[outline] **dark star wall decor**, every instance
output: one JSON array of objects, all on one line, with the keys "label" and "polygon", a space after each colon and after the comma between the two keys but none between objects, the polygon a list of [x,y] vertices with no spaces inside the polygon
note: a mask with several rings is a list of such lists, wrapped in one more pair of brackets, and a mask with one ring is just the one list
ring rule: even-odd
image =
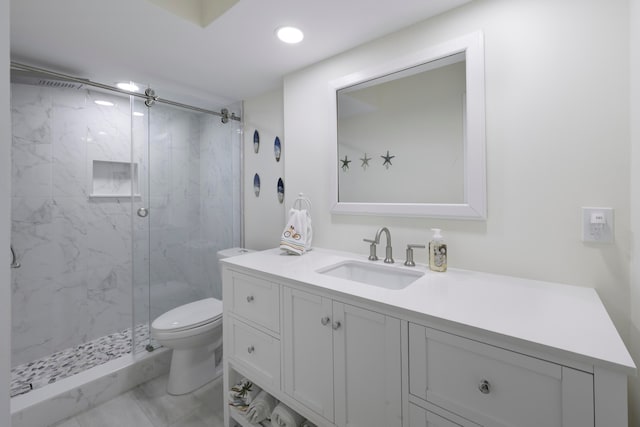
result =
[{"label": "dark star wall decor", "polygon": [[387,150],[386,155],[387,156],[379,156],[384,159],[383,166],[385,166],[387,170],[392,164],[391,161],[395,156],[390,155],[389,150]]},{"label": "dark star wall decor", "polygon": [[351,160],[348,160],[347,156],[345,154],[345,158],[340,160],[342,163],[342,164],[341,168],[346,172],[349,168],[349,163],[351,163]]}]

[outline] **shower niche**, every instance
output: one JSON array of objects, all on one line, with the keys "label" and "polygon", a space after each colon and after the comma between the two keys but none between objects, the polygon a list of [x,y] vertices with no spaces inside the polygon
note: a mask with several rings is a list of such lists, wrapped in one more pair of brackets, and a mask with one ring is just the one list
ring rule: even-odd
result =
[{"label": "shower niche", "polygon": [[93,160],[91,165],[90,184],[91,192],[89,197],[96,198],[123,197],[140,197],[139,188],[139,177],[138,170],[138,163],[113,161]]}]

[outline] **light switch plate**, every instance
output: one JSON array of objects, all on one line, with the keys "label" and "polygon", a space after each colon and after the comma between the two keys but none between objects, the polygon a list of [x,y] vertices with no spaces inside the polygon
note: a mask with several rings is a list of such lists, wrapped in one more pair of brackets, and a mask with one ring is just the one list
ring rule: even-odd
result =
[{"label": "light switch plate", "polygon": [[582,241],[586,242],[609,243],[614,242],[614,219],[613,208],[605,207],[582,207]]}]

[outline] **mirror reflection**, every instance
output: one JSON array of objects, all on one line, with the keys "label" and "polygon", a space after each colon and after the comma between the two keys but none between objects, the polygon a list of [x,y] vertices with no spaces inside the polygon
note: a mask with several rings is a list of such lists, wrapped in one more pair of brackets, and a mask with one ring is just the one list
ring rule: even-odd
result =
[{"label": "mirror reflection", "polygon": [[403,56],[391,57],[385,62],[329,81],[330,111],[329,127],[336,138],[328,146],[335,167],[330,177],[330,209],[333,214],[413,216],[482,220],[486,219],[485,105],[484,86],[484,46],[482,32],[475,32]]},{"label": "mirror reflection", "polygon": [[337,128],[339,165],[338,176],[338,202],[377,203],[428,203],[461,204],[465,202],[465,131],[465,119],[466,69],[465,52],[456,54],[337,90]]}]

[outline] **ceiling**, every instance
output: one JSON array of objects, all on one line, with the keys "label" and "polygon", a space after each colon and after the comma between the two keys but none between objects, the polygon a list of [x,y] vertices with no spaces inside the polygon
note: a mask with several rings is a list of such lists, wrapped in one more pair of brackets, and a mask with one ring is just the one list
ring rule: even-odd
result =
[{"label": "ceiling", "polygon": [[[129,80],[152,85],[160,96],[211,107],[218,107],[258,95],[281,86],[283,76],[361,44],[466,3],[471,0],[397,0],[393,3],[373,0],[241,0],[207,26],[203,27],[144,0],[12,0],[11,5],[11,46],[12,60],[42,67],[107,84]],[[286,45],[275,39],[274,30],[283,25],[299,26],[305,33],[305,39],[299,45]]]}]

